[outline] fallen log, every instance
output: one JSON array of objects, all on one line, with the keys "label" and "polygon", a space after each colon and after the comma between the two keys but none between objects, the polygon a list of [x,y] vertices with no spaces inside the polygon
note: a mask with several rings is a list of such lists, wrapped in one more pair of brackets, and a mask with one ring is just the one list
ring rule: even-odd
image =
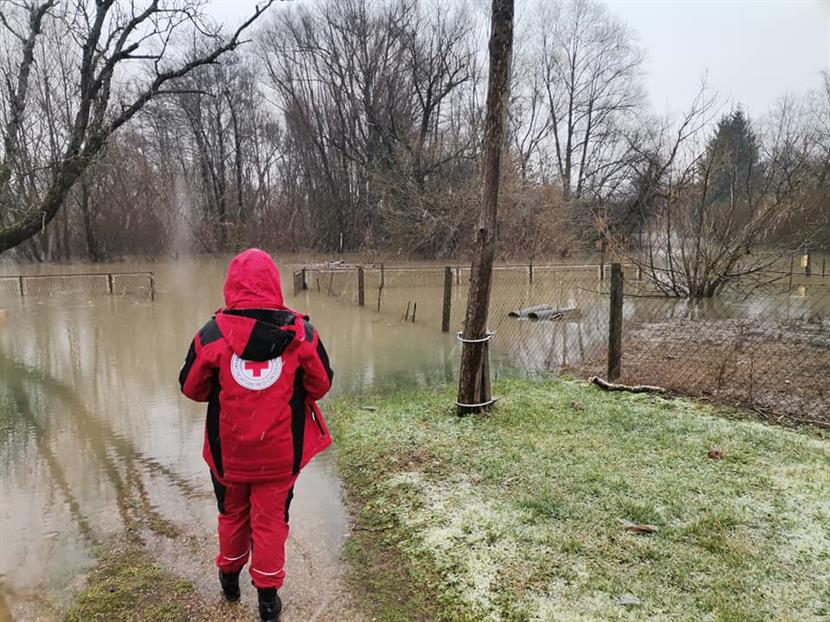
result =
[{"label": "fallen log", "polygon": [[508,313],[508,317],[513,318],[527,318],[530,313],[549,310],[553,310],[553,306],[542,304],[520,309],[517,311],[511,311]]},{"label": "fallen log", "polygon": [[546,310],[534,311],[527,315],[528,319],[533,321],[552,320],[558,320],[563,318],[566,314],[570,314],[576,311],[576,308],[556,309],[551,308]]},{"label": "fallen log", "polygon": [[658,386],[644,385],[629,385],[613,383],[604,380],[596,376],[590,376],[589,383],[596,385],[608,391],[622,391],[636,393],[667,393],[666,389]]}]

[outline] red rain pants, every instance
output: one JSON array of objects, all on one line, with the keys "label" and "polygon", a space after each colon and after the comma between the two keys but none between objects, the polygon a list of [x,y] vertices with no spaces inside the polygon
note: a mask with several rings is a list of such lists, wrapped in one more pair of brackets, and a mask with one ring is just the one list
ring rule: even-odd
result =
[{"label": "red rain pants", "polygon": [[289,508],[293,494],[293,488],[297,477],[276,481],[244,484],[231,482],[221,483],[214,476],[213,483],[220,512],[218,518],[219,552],[216,558],[216,564],[223,572],[232,573],[240,571],[251,557],[250,575],[256,588],[281,588],[285,578],[285,545],[288,535]]}]

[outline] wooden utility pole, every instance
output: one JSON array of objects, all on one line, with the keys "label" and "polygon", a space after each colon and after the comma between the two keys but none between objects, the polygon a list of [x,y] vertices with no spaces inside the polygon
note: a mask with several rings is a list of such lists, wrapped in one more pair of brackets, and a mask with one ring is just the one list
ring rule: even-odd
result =
[{"label": "wooden utility pole", "polygon": [[482,410],[491,404],[487,323],[496,241],[496,225],[501,155],[505,139],[505,125],[509,96],[509,77],[512,53],[514,0],[492,0],[491,31],[489,46],[490,63],[484,141],[483,182],[480,220],[477,233],[477,247],[472,264],[466,315],[462,339],[463,343],[457,404],[459,414]]}]

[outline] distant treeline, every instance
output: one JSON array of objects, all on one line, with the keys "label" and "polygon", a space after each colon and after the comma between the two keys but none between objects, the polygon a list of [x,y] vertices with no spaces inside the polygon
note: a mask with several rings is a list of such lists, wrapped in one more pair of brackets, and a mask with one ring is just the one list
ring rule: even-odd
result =
[{"label": "distant treeline", "polygon": [[[342,0],[276,5],[255,25],[251,41],[177,78],[111,135],[70,188],[56,217],[42,231],[16,248],[17,256],[34,260],[107,259],[121,256],[223,251],[251,245],[289,250],[386,251],[433,258],[463,253],[474,242],[479,199],[483,113],[487,74],[486,14],[471,14],[470,6],[413,0]],[[751,119],[739,108],[723,109],[704,87],[679,118],[659,119],[647,107],[643,81],[643,55],[628,27],[593,0],[541,1],[517,28],[498,236],[501,256],[565,255],[609,243],[622,253],[646,253],[656,281],[675,271],[674,261],[698,261],[724,253],[735,262],[756,244],[830,244],[827,177],[830,166],[830,76],[817,76],[815,92],[786,96],[763,118]],[[83,100],[73,77],[85,57],[70,29],[90,27],[50,7],[34,47],[26,122],[15,125],[15,142],[4,141],[0,185],[8,207],[0,216],[0,228],[14,222],[15,212],[46,195]],[[0,31],[4,96],[0,109],[6,129],[15,115],[14,89],[26,51],[27,3],[11,5]],[[117,114],[119,79],[103,115]],[[201,54],[198,41],[184,56]],[[721,259],[715,270],[730,270]]]}]

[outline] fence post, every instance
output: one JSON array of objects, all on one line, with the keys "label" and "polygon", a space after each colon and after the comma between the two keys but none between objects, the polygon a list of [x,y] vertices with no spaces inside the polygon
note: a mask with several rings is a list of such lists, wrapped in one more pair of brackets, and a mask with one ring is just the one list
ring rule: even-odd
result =
[{"label": "fence post", "polygon": [[610,309],[608,354],[608,380],[612,381],[618,379],[621,373],[623,303],[624,287],[622,268],[620,263],[612,263],[611,268]]},{"label": "fence post", "polygon": [[364,269],[362,266],[358,266],[358,303],[360,307],[364,306],[365,302],[365,288]]},{"label": "fence post", "polygon": [[301,288],[302,290],[306,290],[308,289],[306,268],[304,266],[302,269],[302,281]]},{"label": "fence post", "polygon": [[24,288],[23,277],[21,274],[19,277],[18,275],[18,283],[20,295],[21,297],[25,296],[25,292]]},{"label": "fence post", "polygon": [[380,288],[382,289],[385,285],[385,269],[384,262],[381,262],[380,267]]},{"label": "fence post", "polygon": [[154,275],[151,273],[149,273],[148,276],[150,291],[150,297],[151,301],[154,301],[155,297],[155,288]]},{"label": "fence post", "polygon": [[806,254],[806,260],[804,268],[804,273],[807,277],[811,276],[812,269],[811,260],[811,253],[808,251]]},{"label": "fence post", "polygon": [[532,258],[529,263],[528,270],[529,280],[529,284],[533,284],[534,275],[533,268],[533,263]]},{"label": "fence post", "polygon": [[113,293],[113,275],[110,273],[108,273],[107,276],[108,294],[112,295]]},{"label": "fence post", "polygon": [[794,256],[791,255],[790,261],[789,272],[788,289],[792,289],[793,274],[794,260]]},{"label": "fence post", "polygon": [[449,333],[450,325],[451,306],[452,298],[452,267],[446,266],[444,273],[443,308],[442,323],[442,332]]},{"label": "fence post", "polygon": [[602,281],[604,280],[604,269],[606,257],[607,241],[603,235],[601,242],[601,253],[599,269],[599,280]]}]

